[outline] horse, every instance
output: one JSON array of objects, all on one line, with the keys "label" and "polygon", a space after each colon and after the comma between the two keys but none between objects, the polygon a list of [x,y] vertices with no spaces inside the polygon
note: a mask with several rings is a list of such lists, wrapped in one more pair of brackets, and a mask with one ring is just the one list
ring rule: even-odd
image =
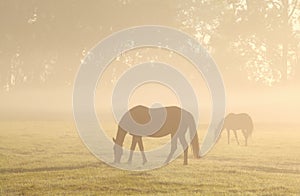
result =
[{"label": "horse", "polygon": [[[156,114],[160,114],[161,112],[165,111],[165,120],[160,128],[153,130],[151,134],[147,135],[147,137],[157,138],[162,137],[169,135],[171,136],[171,150],[165,162],[168,163],[171,159],[177,148],[177,140],[179,140],[184,150],[184,165],[188,165],[188,144],[186,140],[185,135],[187,133],[187,129],[189,129],[191,138],[191,143],[193,151],[194,158],[200,158],[199,153],[199,144],[195,121],[191,113],[185,110],[178,107],[174,106],[155,108],[150,108],[140,105],[139,105],[132,108],[124,114],[119,123],[116,138],[113,138],[114,146],[114,163],[120,163],[121,157],[123,153],[123,148],[122,148],[125,136],[129,132],[123,126],[127,124],[132,122],[132,120],[139,124],[144,125],[154,118]],[[137,143],[142,154],[142,156],[144,165],[147,161],[144,151],[144,148],[142,140],[143,136],[137,133],[135,134],[130,131],[130,135],[132,135],[132,143],[130,149],[130,155],[127,163],[131,163],[134,149],[135,149]],[[128,116],[130,116],[131,122],[128,122]],[[148,114],[152,114],[151,116]]]},{"label": "horse", "polygon": [[253,122],[251,118],[248,114],[244,113],[234,114],[235,113],[230,113],[225,117],[223,126],[221,130],[221,132],[226,129],[227,131],[228,140],[228,144],[230,144],[230,130],[232,130],[234,134],[238,145],[240,144],[237,135],[237,130],[241,130],[245,138],[245,146],[249,145],[248,144],[247,139],[252,135],[253,129]]}]

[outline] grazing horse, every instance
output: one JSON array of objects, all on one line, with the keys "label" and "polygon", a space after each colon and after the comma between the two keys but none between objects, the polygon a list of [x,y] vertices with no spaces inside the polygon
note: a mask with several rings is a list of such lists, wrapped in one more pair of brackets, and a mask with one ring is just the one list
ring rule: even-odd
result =
[{"label": "grazing horse", "polygon": [[[193,153],[195,158],[199,158],[199,145],[198,136],[194,119],[191,113],[185,110],[175,106],[166,107],[158,108],[150,108],[143,106],[139,105],[132,108],[127,112],[124,115],[119,123],[116,138],[113,138],[114,144],[114,163],[120,163],[121,158],[123,151],[122,147],[123,145],[124,139],[128,131],[126,131],[123,125],[129,122],[125,120],[130,115],[131,119],[140,124],[145,124],[149,122],[154,115],[165,111],[165,119],[164,121],[158,130],[155,130],[150,134],[146,136],[156,138],[163,137],[169,135],[171,136],[171,151],[166,159],[166,163],[170,161],[177,148],[177,140],[179,140],[184,150],[184,162],[185,166],[188,162],[187,160],[188,156],[188,144],[186,140],[185,135],[187,133],[187,129],[189,129],[191,138],[191,144],[193,149]],[[142,136],[137,134],[130,133],[132,136],[132,143],[130,149],[130,155],[128,160],[129,164],[132,160],[133,152],[135,149],[137,143],[142,154],[143,162],[144,163],[148,162],[147,161],[145,154],[142,140]],[[148,114],[153,114],[151,116]]]},{"label": "grazing horse", "polygon": [[222,131],[225,129],[227,130],[228,140],[228,144],[230,144],[230,130],[232,130],[235,136],[237,142],[239,145],[239,141],[237,135],[237,130],[241,130],[245,138],[245,144],[247,147],[247,142],[248,138],[252,135],[253,129],[253,122],[251,118],[248,114],[244,113],[237,114],[231,113],[225,117],[223,126]]}]

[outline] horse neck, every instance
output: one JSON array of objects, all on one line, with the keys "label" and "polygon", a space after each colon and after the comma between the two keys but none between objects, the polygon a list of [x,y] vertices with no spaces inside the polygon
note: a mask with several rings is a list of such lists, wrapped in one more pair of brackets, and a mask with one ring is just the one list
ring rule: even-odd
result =
[{"label": "horse neck", "polygon": [[119,125],[118,129],[115,143],[119,145],[120,146],[122,146],[124,142],[125,137],[127,133],[128,132],[124,131]]}]

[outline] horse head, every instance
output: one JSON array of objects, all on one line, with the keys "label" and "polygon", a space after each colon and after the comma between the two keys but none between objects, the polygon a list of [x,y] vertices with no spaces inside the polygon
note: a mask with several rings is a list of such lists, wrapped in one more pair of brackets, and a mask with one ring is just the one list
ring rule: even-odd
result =
[{"label": "horse head", "polygon": [[121,146],[118,144],[117,144],[115,139],[113,137],[113,142],[115,143],[113,148],[114,152],[114,163],[120,163],[121,158],[123,154],[123,150],[122,146]]}]

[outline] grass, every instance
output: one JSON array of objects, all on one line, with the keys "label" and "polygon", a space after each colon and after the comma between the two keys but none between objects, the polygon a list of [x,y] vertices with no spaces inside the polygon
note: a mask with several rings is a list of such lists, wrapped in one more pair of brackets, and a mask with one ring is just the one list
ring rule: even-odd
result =
[{"label": "grass", "polygon": [[[124,171],[113,168],[101,162],[90,153],[81,141],[76,131],[74,123],[68,122],[0,122],[0,195],[44,195],[48,194],[69,195],[137,195],[143,194],[156,195],[189,195],[193,194],[200,195],[300,195],[300,130],[300,126],[293,125],[257,125],[248,147],[237,145],[232,134],[232,143],[227,146],[226,133],[222,136],[221,140],[207,156],[198,160],[193,159],[189,152],[189,165],[184,166],[182,156],[168,165],[159,169],[143,172]],[[145,140],[145,146],[149,149],[151,142]],[[164,142],[156,140],[159,144]],[[243,141],[240,134],[241,144]]]}]

